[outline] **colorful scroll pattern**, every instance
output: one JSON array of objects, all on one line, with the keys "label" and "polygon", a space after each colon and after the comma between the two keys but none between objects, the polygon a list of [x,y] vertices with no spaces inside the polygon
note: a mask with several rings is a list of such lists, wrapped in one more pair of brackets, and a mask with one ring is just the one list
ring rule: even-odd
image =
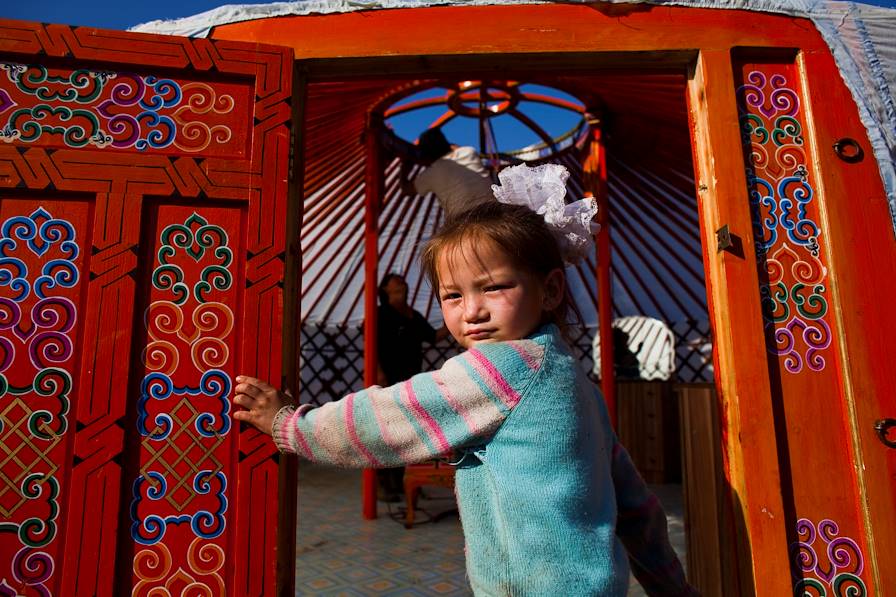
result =
[{"label": "colorful scroll pattern", "polygon": [[9,200],[3,211],[19,213],[5,217],[0,224],[0,538],[0,595],[49,595],[54,585],[59,544],[59,523],[63,499],[61,463],[68,462],[66,437],[73,400],[72,392],[79,286],[82,268],[81,246],[76,231],[85,224],[86,204],[68,206],[78,221],[55,217],[54,213],[60,204],[36,206],[30,201]]},{"label": "colorful scroll pattern", "polygon": [[[0,40],[4,49],[0,70],[0,222],[32,214],[38,206],[78,231],[77,283],[73,286],[53,269],[39,288],[48,298],[64,297],[79,308],[73,328],[52,328],[72,341],[72,359],[53,365],[69,373],[72,382],[61,440],[31,440],[44,461],[13,432],[30,436],[29,419],[46,435],[46,426],[63,422],[50,396],[1,394],[0,413],[16,399],[55,416],[49,424],[23,410],[7,411],[0,437],[0,524],[0,595],[88,595],[209,593],[260,596],[278,593],[280,563],[290,560],[287,550],[277,550],[279,533],[293,533],[291,525],[279,530],[272,512],[295,499],[277,491],[278,452],[253,429],[234,427],[222,406],[223,380],[199,375],[194,361],[232,376],[239,369],[269,379],[282,379],[282,352],[297,334],[283,335],[283,282],[288,252],[281,225],[294,215],[287,207],[291,140],[293,50],[263,45],[0,20]],[[159,264],[160,234],[169,224],[185,223],[194,212],[225,231],[233,258],[228,266],[215,254],[221,246],[205,247],[205,234],[187,250],[172,239],[169,269],[159,274],[169,289],[154,289],[150,275]],[[30,297],[19,303],[23,331],[31,316],[41,264],[61,257],[57,241],[40,257],[22,240],[15,256],[27,255],[28,276],[22,276],[14,263],[0,272],[0,297],[14,302],[27,280]],[[33,387],[37,372],[25,341],[6,325],[15,313],[0,311],[0,336],[15,347],[15,361],[2,372],[12,388]],[[179,334],[143,326],[147,307],[158,300],[172,302],[183,316]],[[154,372],[170,377],[171,396],[157,400],[151,392],[164,384],[148,383],[144,437],[137,431],[136,414],[143,379]],[[165,522],[140,528],[143,544],[131,539],[133,492],[137,476],[145,476],[136,519]],[[234,500],[265,502],[269,508],[234,518]],[[22,500],[22,464],[42,475],[25,488],[41,498]],[[18,540],[19,527],[43,542],[49,532],[56,535],[46,545],[31,548]],[[67,348],[56,342],[34,358],[61,359]],[[178,363],[172,371],[157,362],[173,346]],[[232,279],[211,269],[199,287],[205,265],[220,265]],[[216,302],[230,307],[215,328]],[[216,549],[224,549],[226,566],[215,562]],[[151,341],[157,346],[142,363],[141,355]],[[164,416],[173,426],[164,439]],[[40,237],[33,238],[33,249],[42,251]],[[52,389],[50,377],[37,388]],[[188,225],[194,236],[203,224]]]},{"label": "colorful scroll pattern", "polygon": [[766,329],[767,347],[770,353],[782,357],[784,370],[791,374],[824,370],[830,355],[832,332],[826,317],[828,310],[827,269],[822,260],[823,248],[820,229],[816,221],[817,207],[812,204],[816,194],[806,165],[800,97],[784,75],[777,73],[769,75],[757,70],[748,73],[737,91],[746,162],[746,168],[757,260],[760,265],[760,292]]},{"label": "colorful scroll pattern", "polygon": [[77,148],[81,147],[127,149],[142,151],[166,150],[190,153],[207,152],[211,144],[216,152],[238,153],[238,148],[245,145],[245,137],[238,137],[244,130],[233,130],[240,122],[232,116],[239,100],[246,111],[249,97],[241,97],[237,88],[231,93],[221,93],[221,83],[214,87],[199,81],[187,82],[153,76],[82,69],[71,71],[51,70],[44,66],[2,62],[0,66],[0,141],[33,144],[37,143]]},{"label": "colorful scroll pattern", "polygon": [[232,389],[234,341],[234,314],[230,306],[236,304],[234,281],[234,255],[226,228],[208,222],[222,213],[235,210],[202,210],[212,216],[209,220],[190,208],[162,207],[157,217],[160,222],[181,222],[163,227],[155,247],[149,304],[144,319],[147,340],[142,360],[145,369],[137,405],[137,429],[141,437],[139,475],[133,480],[131,510],[131,537],[138,547],[134,561],[133,595],[181,595],[173,587],[189,587],[191,595],[220,595],[224,584],[220,569],[224,562],[230,490],[228,469],[224,465],[232,448],[230,402]]},{"label": "colorful scroll pattern", "polygon": [[796,530],[799,540],[790,545],[791,559],[796,565],[794,569],[794,597],[864,597],[867,593],[866,585],[861,577],[864,569],[864,558],[858,543],[849,537],[841,536],[839,527],[834,521],[827,519],[820,521],[817,525],[805,517],[797,522]]},{"label": "colorful scroll pattern", "polygon": [[[790,546],[790,565],[794,597],[865,596],[862,524],[855,506],[860,502],[852,474],[854,469],[838,374],[836,329],[833,317],[826,246],[820,221],[821,208],[813,176],[811,148],[804,138],[806,118],[796,63],[781,62],[741,64],[737,93],[767,351],[771,397],[780,428],[782,496],[794,513],[787,525],[796,529],[796,539]],[[821,477],[834,480],[821,488],[816,481]]]}]

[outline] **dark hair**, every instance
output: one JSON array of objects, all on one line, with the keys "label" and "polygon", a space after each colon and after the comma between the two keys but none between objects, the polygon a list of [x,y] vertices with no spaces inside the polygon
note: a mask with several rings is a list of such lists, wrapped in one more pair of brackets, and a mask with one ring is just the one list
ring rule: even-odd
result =
[{"label": "dark hair", "polygon": [[384,305],[389,304],[388,296],[386,293],[385,288],[390,281],[394,279],[398,279],[405,281],[404,276],[396,272],[390,272],[385,275],[381,281],[377,289],[377,293],[380,303]]},{"label": "dark hair", "polygon": [[422,157],[427,161],[431,162],[437,160],[452,150],[451,145],[439,127],[425,130],[420,136],[418,146]]},{"label": "dark hair", "polygon": [[[565,266],[556,240],[542,217],[527,207],[491,201],[476,206],[449,220],[426,244],[421,255],[422,266],[433,287],[433,292],[438,293],[439,281],[437,265],[439,256],[445,248],[458,247],[463,241],[470,240],[474,242],[488,239],[504,251],[517,267],[533,274],[542,280],[555,269],[563,270]],[[563,328],[568,323],[567,318],[572,304],[568,288],[564,283],[564,293],[559,305],[549,313],[546,322],[554,323]]]}]

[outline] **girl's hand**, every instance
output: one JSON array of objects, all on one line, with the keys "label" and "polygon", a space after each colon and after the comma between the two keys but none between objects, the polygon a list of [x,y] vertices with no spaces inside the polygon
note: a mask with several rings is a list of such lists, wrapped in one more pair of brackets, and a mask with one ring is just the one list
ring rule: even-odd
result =
[{"label": "girl's hand", "polygon": [[264,381],[249,376],[237,376],[233,402],[246,410],[235,410],[232,417],[237,420],[244,421],[253,425],[266,434],[272,434],[272,426],[274,417],[282,407],[292,403],[291,398]]}]

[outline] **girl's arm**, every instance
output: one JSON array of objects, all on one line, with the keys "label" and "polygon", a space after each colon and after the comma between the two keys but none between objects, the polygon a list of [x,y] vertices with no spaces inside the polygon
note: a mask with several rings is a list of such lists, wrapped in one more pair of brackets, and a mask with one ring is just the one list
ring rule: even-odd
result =
[{"label": "girl's arm", "polygon": [[625,547],[628,554],[632,572],[649,596],[678,597],[700,596],[698,592],[686,582],[682,566],[668,539],[667,520],[659,500],[649,489],[636,469],[624,447],[616,440],[613,451],[612,474],[617,504],[617,535]]},{"label": "girl's arm", "polygon": [[521,398],[540,368],[544,354],[543,347],[531,339],[514,342],[481,345],[451,359],[438,371],[419,374],[409,380],[386,388],[375,386],[316,408],[308,406],[282,408],[287,402],[282,395],[270,386],[252,378],[238,377],[234,402],[248,410],[235,412],[234,417],[251,423],[273,436],[275,442],[281,450],[297,453],[310,460],[348,467],[386,467],[418,462],[446,454],[454,449],[479,443],[494,434]]}]

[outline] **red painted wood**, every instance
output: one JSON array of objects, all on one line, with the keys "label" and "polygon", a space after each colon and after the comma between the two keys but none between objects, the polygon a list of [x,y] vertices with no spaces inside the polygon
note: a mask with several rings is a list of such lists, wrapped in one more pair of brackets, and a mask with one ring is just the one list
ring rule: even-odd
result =
[{"label": "red painted wood", "polygon": [[[188,585],[215,595],[271,595],[277,591],[277,452],[268,436],[231,424],[232,377],[238,370],[280,383],[289,141],[292,55],[283,48],[0,21],[0,49],[8,66],[0,82],[0,124],[13,141],[0,146],[0,237],[0,243],[25,258],[10,267],[27,284],[0,283],[0,315],[0,386],[0,454],[17,451],[14,461],[0,455],[0,505],[6,538],[0,551],[0,581],[22,594],[109,595],[127,591],[140,596],[166,590],[178,594]],[[47,416],[9,408],[29,382]],[[28,360],[30,369],[17,360],[14,375],[1,364],[9,357]],[[19,311],[38,325],[12,320]],[[70,375],[71,387],[58,382]]]},{"label": "red painted wood", "polygon": [[597,236],[597,277],[600,347],[601,387],[611,420],[615,426],[616,418],[616,391],[612,327],[613,311],[612,312],[610,217],[610,211],[607,188],[606,149],[602,136],[601,122],[597,118],[591,125],[592,129],[588,155],[583,165],[586,193],[596,199],[598,206],[597,221],[600,226]]},{"label": "red painted wood", "polygon": [[[741,595],[786,595],[792,592],[789,574],[769,574],[770,570],[787,569],[788,551],[778,460],[779,448],[775,431],[775,415],[769,399],[771,392],[767,365],[764,356],[761,312],[756,261],[752,251],[750,209],[746,197],[746,183],[730,50],[701,52],[694,69],[688,91],[702,245],[706,275],[709,312],[714,331],[713,361],[720,416],[721,453],[726,484],[722,544],[728,552],[721,557],[734,563],[735,569],[729,571]],[[744,244],[743,256],[718,250],[714,232],[725,224]]]},{"label": "red painted wood", "polygon": [[[888,589],[896,586],[896,568],[890,564],[896,549],[896,465],[896,450],[889,449],[880,441],[874,429],[874,421],[886,417],[896,417],[896,368],[892,367],[892,339],[896,334],[896,319],[892,315],[890,302],[881,297],[896,296],[896,245],[886,197],[876,162],[870,154],[870,144],[851,95],[841,78],[831,55],[826,52],[806,52],[799,57],[805,84],[803,92],[811,112],[812,150],[817,162],[816,178],[824,192],[821,219],[831,249],[828,255],[831,273],[830,293],[837,306],[834,316],[840,330],[840,371],[845,414],[855,441],[850,448],[855,471],[861,471],[858,509],[864,512],[866,539],[871,546],[865,562],[878,594],[889,595]],[[866,153],[859,163],[848,163],[835,156],[833,144],[843,138],[855,139]]]},{"label": "red painted wood", "polygon": [[[834,314],[834,298],[831,292],[830,242],[821,218],[821,209],[828,197],[820,187],[809,135],[808,107],[797,66],[792,60],[768,61],[745,58],[735,63],[735,81],[744,149],[753,229],[772,403],[779,441],[779,463],[795,595],[811,588],[822,593],[843,591],[837,588],[842,582],[864,595],[872,583],[858,488],[847,411],[841,383],[839,325]],[[827,550],[829,543],[837,546],[836,552]]]},{"label": "red painted wood", "polygon": [[[736,46],[775,46],[794,47],[794,39],[802,49],[826,49],[824,43],[807,20],[749,11],[701,9],[689,7],[633,5],[609,8],[600,5],[578,4],[551,4],[547,5],[447,6],[365,11],[342,14],[296,16],[239,22],[216,27],[212,35],[217,38],[275,43],[294,47],[297,59],[312,58],[519,53],[625,51],[639,52],[690,49],[729,49]],[[443,35],[431,35],[434,30],[451,33]]]},{"label": "red painted wood", "polygon": [[[367,151],[366,160],[365,190],[364,279],[365,283],[364,304],[365,317],[364,322],[364,384],[368,387],[376,384],[378,376],[377,341],[377,300],[379,253],[379,216],[383,192],[383,167],[378,137],[375,133],[382,124],[379,115],[371,115],[365,142]],[[376,473],[374,469],[364,469],[362,477],[362,514],[365,519],[375,519],[377,515],[376,492]]]},{"label": "red painted wood", "polygon": [[[854,511],[863,511],[858,547],[867,550],[865,577],[877,574],[877,591],[893,586],[887,558],[894,546],[893,454],[882,451],[869,425],[893,408],[893,367],[888,367],[893,321],[879,297],[894,294],[892,235],[877,171],[870,160],[850,170],[809,147],[821,169],[812,171],[825,203],[816,217],[831,241],[825,257],[832,285],[826,289],[838,335],[825,350],[826,366],[837,370],[830,387],[805,386],[814,391],[843,392],[835,404],[825,395],[826,411],[797,397],[804,410],[788,411],[780,382],[782,358],[770,363],[761,331],[765,327],[740,143],[731,57],[734,47],[797,48],[808,69],[801,73],[810,83],[802,98],[812,98],[813,117],[803,123],[810,146],[827,148],[843,134],[864,140],[864,133],[823,40],[807,20],[765,14],[672,7],[568,5],[545,6],[434,7],[409,10],[367,11],[343,15],[319,15],[240,23],[216,28],[214,36],[292,44],[300,58],[322,58],[467,54],[481,54],[483,65],[503,63],[501,53],[538,53],[591,52],[603,66],[608,52],[694,51],[689,96],[707,286],[715,337],[714,363],[717,374],[728,504],[725,548],[738,550],[742,594],[781,595],[791,593],[789,549],[800,509],[815,508],[810,515],[821,513],[827,490],[835,497],[832,512],[845,508],[842,494],[852,492]],[[806,486],[791,488],[792,458],[806,457],[808,452],[785,441],[804,432],[794,427],[804,413],[837,415],[811,424],[809,429],[827,434],[836,450],[847,453],[855,470],[867,470],[863,488],[847,475],[832,483],[814,467],[817,499],[808,498]],[[715,230],[725,223],[743,240],[745,256],[716,252]],[[665,117],[668,98],[638,96],[631,98],[655,106]],[[855,514],[847,514],[843,532],[855,530]],[[834,469],[842,475],[843,457],[838,455]],[[615,109],[624,119],[624,101],[620,99]],[[806,450],[818,448],[817,438],[810,438]],[[451,31],[450,35],[431,36],[432,30]],[[666,150],[670,158],[683,147]]]}]

